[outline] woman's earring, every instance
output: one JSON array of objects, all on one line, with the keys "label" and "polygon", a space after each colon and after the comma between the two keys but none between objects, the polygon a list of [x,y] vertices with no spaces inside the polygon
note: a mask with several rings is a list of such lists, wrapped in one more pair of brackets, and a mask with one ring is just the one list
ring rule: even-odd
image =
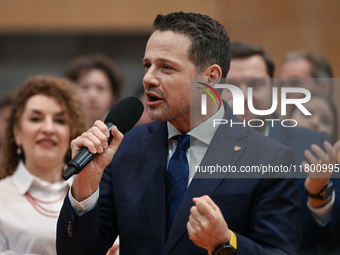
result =
[{"label": "woman's earring", "polygon": [[21,147],[18,147],[16,151],[16,152],[19,157],[22,153],[22,151]]}]

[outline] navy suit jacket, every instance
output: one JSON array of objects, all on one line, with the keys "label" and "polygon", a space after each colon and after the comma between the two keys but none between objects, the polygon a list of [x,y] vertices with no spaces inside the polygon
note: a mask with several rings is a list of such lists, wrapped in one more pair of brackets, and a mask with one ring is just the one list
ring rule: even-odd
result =
[{"label": "navy suit jacket", "polygon": [[[302,203],[303,217],[303,231],[302,254],[308,255],[327,254],[327,255],[334,254],[340,254],[340,181],[337,177],[332,179],[335,187],[335,201],[333,209],[332,218],[331,222],[325,226],[320,226],[313,217],[311,212],[307,206],[307,198],[304,191],[304,186],[305,178],[298,178],[298,186],[299,186]],[[303,160],[307,161],[304,155],[305,150],[310,148],[312,144],[317,144],[321,149],[325,140],[330,140],[327,134],[304,128],[294,127],[289,127],[285,128],[280,125],[276,125],[270,129],[269,137],[274,139],[289,147],[293,150],[296,160],[296,165],[300,166]]]},{"label": "navy suit jacket", "polygon": [[[78,216],[74,213],[67,195],[60,215],[57,227],[57,252],[61,255],[105,254],[119,233],[121,254],[199,254],[206,255],[207,251],[195,245],[189,238],[186,226],[190,213],[190,209],[194,204],[191,198],[205,195],[209,195],[219,207],[230,229],[237,235],[238,244],[237,255],[260,254],[298,254],[302,233],[300,199],[296,180],[292,178],[285,179],[279,178],[236,179],[232,178],[194,178],[189,186],[180,206],[168,237],[166,237],[166,171],[168,144],[166,122],[153,122],[148,124],[137,126],[126,134],[111,164],[105,169],[100,186],[100,200],[96,207],[82,216]],[[285,165],[295,164],[295,157],[290,149],[250,128],[242,128],[238,126],[220,125],[210,145],[222,149],[212,152],[209,147],[202,161],[205,165],[232,165],[237,166],[258,164]],[[226,102],[226,119],[234,118],[237,122]],[[242,149],[236,152],[233,146],[238,146]]]}]

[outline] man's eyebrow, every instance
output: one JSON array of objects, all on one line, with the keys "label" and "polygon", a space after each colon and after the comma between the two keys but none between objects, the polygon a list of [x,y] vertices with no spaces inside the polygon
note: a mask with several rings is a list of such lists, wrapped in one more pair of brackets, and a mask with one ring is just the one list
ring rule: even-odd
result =
[{"label": "man's eyebrow", "polygon": [[[176,62],[167,58],[157,58],[156,61],[167,62],[174,64],[176,64]],[[148,58],[144,58],[143,61],[143,63],[147,62],[151,62],[152,61]]]}]

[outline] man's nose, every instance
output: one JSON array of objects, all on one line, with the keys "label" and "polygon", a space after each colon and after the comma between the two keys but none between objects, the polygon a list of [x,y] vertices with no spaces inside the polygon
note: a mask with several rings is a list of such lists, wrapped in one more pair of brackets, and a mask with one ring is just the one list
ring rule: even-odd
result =
[{"label": "man's nose", "polygon": [[154,86],[159,86],[159,79],[157,69],[155,67],[151,66],[146,72],[143,78],[143,83],[145,87]]},{"label": "man's nose", "polygon": [[244,100],[245,104],[247,104],[248,94],[248,88],[247,84],[242,83],[239,87],[241,90],[244,96]]}]

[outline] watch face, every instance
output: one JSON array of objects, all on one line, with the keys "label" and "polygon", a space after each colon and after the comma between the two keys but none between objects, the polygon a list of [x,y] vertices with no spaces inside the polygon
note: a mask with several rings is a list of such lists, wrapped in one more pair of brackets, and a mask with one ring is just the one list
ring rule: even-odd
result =
[{"label": "watch face", "polygon": [[214,255],[232,255],[236,254],[236,250],[231,246],[228,244],[224,244],[223,246],[218,249],[218,250],[214,252]]},{"label": "watch face", "polygon": [[330,198],[328,197],[331,197],[334,187],[333,188],[333,184],[331,181],[324,189],[324,191],[320,193],[320,199],[322,200],[326,200]]},{"label": "watch face", "polygon": [[324,195],[324,200],[328,199],[332,194],[332,193],[334,189],[332,181],[331,183],[328,184],[330,185],[328,185]]}]

